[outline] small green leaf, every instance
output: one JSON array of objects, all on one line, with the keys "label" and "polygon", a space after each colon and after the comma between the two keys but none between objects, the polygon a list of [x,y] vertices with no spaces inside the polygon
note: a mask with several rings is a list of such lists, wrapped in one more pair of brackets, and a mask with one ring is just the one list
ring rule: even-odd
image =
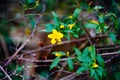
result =
[{"label": "small green leaf", "polygon": [[30,22],[30,23],[32,27],[33,29],[36,23],[34,19],[34,16],[32,15],[28,15]]},{"label": "small green leaf", "polygon": [[35,25],[35,20],[33,18],[31,21],[30,19],[30,23],[32,27],[33,29]]},{"label": "small green leaf", "polygon": [[79,68],[78,69],[76,72],[78,74],[79,74],[87,70],[89,68],[86,66],[82,66]]},{"label": "small green leaf", "polygon": [[52,14],[54,18],[54,22],[58,28],[60,25],[60,21],[58,15],[54,12],[52,12]]},{"label": "small green leaf", "polygon": [[74,21],[76,18],[77,20],[77,18],[81,11],[82,10],[78,8],[76,9],[75,10],[73,14]]},{"label": "small green leaf", "polygon": [[52,10],[52,14],[54,18],[58,18],[58,15],[54,12]]},{"label": "small green leaf", "polygon": [[96,29],[98,25],[93,23],[87,23],[83,25],[87,28],[95,28]]},{"label": "small green leaf", "polygon": [[55,52],[51,53],[54,54],[58,53],[64,55],[66,55],[66,53],[61,51],[57,51],[59,52]]},{"label": "small green leaf", "polygon": [[96,74],[98,73],[94,74],[93,78],[96,80],[100,80],[98,74]]},{"label": "small green leaf", "polygon": [[73,70],[73,62],[71,58],[69,56],[67,60],[67,61],[69,69],[72,70]]},{"label": "small green leaf", "polygon": [[61,26],[60,25],[60,20],[58,18],[54,18],[54,22],[57,27]]},{"label": "small green leaf", "polygon": [[78,33],[74,33],[72,34],[75,38],[79,38],[79,34]]},{"label": "small green leaf", "polygon": [[20,66],[18,66],[17,69],[17,74],[20,74],[22,70],[23,72],[24,68],[24,65]]},{"label": "small green leaf", "polygon": [[104,18],[101,14],[101,16],[99,16],[99,21],[100,23],[104,23]]},{"label": "small green leaf", "polygon": [[46,31],[47,32],[52,32],[53,29],[55,29],[55,26],[52,24],[47,24],[45,25]]},{"label": "small green leaf", "polygon": [[96,10],[103,9],[105,7],[99,6],[95,6],[94,9]]},{"label": "small green leaf", "polygon": [[85,57],[88,56],[89,51],[87,46],[83,51],[81,56]]},{"label": "small green leaf", "polygon": [[103,58],[102,59],[101,55],[97,54],[97,62],[98,62],[100,66],[104,68],[105,66]]},{"label": "small green leaf", "polygon": [[81,53],[79,49],[75,48],[74,49],[75,53],[77,56],[81,55]]},{"label": "small green leaf", "polygon": [[120,71],[119,71],[115,73],[115,80],[120,80]]},{"label": "small green leaf", "polygon": [[57,66],[60,60],[60,57],[56,57],[50,66],[50,70],[51,69]]},{"label": "small green leaf", "polygon": [[112,16],[117,17],[116,14],[112,13],[108,13],[104,16],[107,17],[111,17]]},{"label": "small green leaf", "polygon": [[95,46],[90,46],[89,49],[90,55],[93,60],[97,59],[96,58],[96,55]]},{"label": "small green leaf", "polygon": [[30,4],[31,3],[35,3],[36,0],[25,0]]},{"label": "small green leaf", "polygon": [[106,25],[102,28],[104,28],[103,31],[106,32],[109,28],[110,27]]},{"label": "small green leaf", "polygon": [[69,41],[70,39],[70,37],[68,33],[67,33],[63,35],[68,39]]},{"label": "small green leaf", "polygon": [[97,70],[96,68],[96,71],[98,74],[101,80],[102,80],[103,72],[104,74],[104,69],[100,67],[99,66]]},{"label": "small green leaf", "polygon": [[80,55],[80,56],[77,57],[78,60],[82,62],[87,64],[92,61],[90,57],[88,56],[85,57]]},{"label": "small green leaf", "polygon": [[114,33],[110,32],[109,35],[112,40],[112,41],[116,41],[116,35]]},{"label": "small green leaf", "polygon": [[94,75],[95,73],[96,75],[95,70],[96,69],[91,68],[90,71],[90,76],[93,77]]}]

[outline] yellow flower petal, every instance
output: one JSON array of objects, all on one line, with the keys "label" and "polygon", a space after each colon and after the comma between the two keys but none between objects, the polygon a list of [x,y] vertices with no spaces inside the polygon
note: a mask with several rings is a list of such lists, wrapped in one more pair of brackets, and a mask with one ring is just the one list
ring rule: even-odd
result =
[{"label": "yellow flower petal", "polygon": [[70,29],[71,30],[75,25],[75,23],[71,24],[68,24],[68,26]]},{"label": "yellow flower petal", "polygon": [[95,24],[99,24],[99,22],[95,20],[91,20],[90,22]]},{"label": "yellow flower petal", "polygon": [[64,25],[61,25],[60,28],[64,28]]},{"label": "yellow flower petal", "polygon": [[56,43],[56,40],[55,39],[51,39],[51,43],[54,44]]},{"label": "yellow flower petal", "polygon": [[66,55],[69,56],[69,52],[67,52]]},{"label": "yellow flower petal", "polygon": [[63,38],[63,34],[59,32],[58,32],[56,37],[61,38]]},{"label": "yellow flower petal", "polygon": [[62,44],[61,39],[57,39],[57,43],[60,44]]},{"label": "yellow flower petal", "polygon": [[69,16],[69,18],[73,18],[73,16]]},{"label": "yellow flower petal", "polygon": [[53,38],[54,37],[53,34],[49,34],[48,37],[49,38]]},{"label": "yellow flower petal", "polygon": [[57,32],[58,31],[54,29],[52,30],[53,34],[56,34]]},{"label": "yellow flower petal", "polygon": [[57,53],[55,53],[56,58],[57,57],[59,57],[63,56],[63,54]]},{"label": "yellow flower petal", "polygon": [[95,68],[99,67],[98,66],[98,64],[94,63],[93,63],[92,67]]}]

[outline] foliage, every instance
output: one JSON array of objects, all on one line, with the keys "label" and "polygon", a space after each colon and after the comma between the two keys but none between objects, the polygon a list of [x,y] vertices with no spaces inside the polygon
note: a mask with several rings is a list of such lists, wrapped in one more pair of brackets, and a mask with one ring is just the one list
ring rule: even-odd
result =
[{"label": "foliage", "polygon": [[[69,70],[73,70],[74,68],[74,63],[78,63],[76,64],[79,65],[78,69],[76,71],[77,74],[81,74],[82,72],[89,71],[90,72],[90,76],[96,80],[101,80],[103,76],[107,75],[106,74],[104,68],[105,66],[104,61],[100,55],[96,53],[95,48],[94,46],[89,46],[91,47],[86,47],[82,52],[78,50],[80,49],[74,48],[74,49],[76,56],[75,55],[74,59],[70,59],[72,58],[66,55],[64,54],[66,53],[61,52],[65,55],[62,55],[67,57],[67,62]],[[58,66],[58,64],[60,60],[61,57],[59,56],[57,56],[52,63],[50,67],[50,69],[54,68],[54,67]]]},{"label": "foliage", "polygon": [[[107,10],[105,6],[100,5],[92,6],[94,2],[94,1],[88,2],[85,0],[33,0],[21,0],[20,3],[22,6],[24,10],[23,11],[25,12],[21,12],[23,17],[24,18],[26,19],[24,25],[26,29],[25,34],[26,36],[28,32],[30,36],[31,39],[31,35],[35,34],[30,32],[35,29],[36,26],[41,26],[41,23],[40,23],[36,25],[36,23],[40,20],[36,19],[41,15],[45,15],[41,17],[44,23],[43,25],[42,23],[42,28],[40,27],[37,29],[46,29],[44,30],[38,30],[34,33],[36,33],[40,31],[47,33],[47,38],[49,42],[50,39],[50,43],[47,47],[52,46],[48,52],[46,52],[51,54],[49,55],[52,56],[52,61],[50,67],[50,71],[54,70],[55,69],[64,69],[74,73],[77,75],[81,75],[83,73],[87,73],[87,74],[91,79],[100,80],[104,79],[107,75],[106,65],[101,53],[103,53],[98,51],[97,50],[96,46],[102,45],[113,44],[119,44],[120,42],[119,38],[120,20],[118,6],[115,0],[112,0],[110,5],[109,12],[104,12],[104,10]],[[33,67],[34,64],[30,66],[18,65],[19,64],[15,65],[10,64],[6,69],[9,69],[5,71],[10,75],[10,77],[14,80],[18,79],[18,80],[30,78],[30,76],[24,76],[24,70],[26,66],[28,68]],[[2,35],[7,45],[9,45],[8,43],[14,44],[11,42],[11,38],[9,38],[10,33],[9,28],[5,27],[10,25],[9,24],[9,20],[5,19],[1,19],[0,22],[0,39]],[[118,62],[116,66],[116,63],[109,68],[116,72],[113,76],[114,79],[119,80],[119,76],[120,72],[116,71],[119,65]],[[85,43],[81,43],[80,42],[81,46],[78,46],[76,43],[75,46],[71,46],[72,43],[74,43],[74,40],[81,40],[85,38],[87,38],[86,42],[88,42],[87,46],[86,43],[82,49],[80,48]],[[54,47],[58,46],[63,47],[64,47],[66,41],[70,45],[71,49],[69,51],[63,50],[60,48],[62,50],[54,50]],[[47,70],[45,73],[43,69],[41,73],[40,74],[41,77],[41,74],[46,77],[48,77],[49,73]],[[96,36],[107,36],[106,40],[96,38]],[[57,12],[57,8],[58,9],[58,11],[60,7],[60,10],[67,12],[66,13],[62,14],[61,12],[62,16],[59,15],[59,11]],[[46,11],[47,9],[46,13],[40,12],[42,13],[39,13],[45,5]],[[17,47],[8,47],[8,49],[12,49],[17,50],[19,44],[18,42]],[[19,59],[23,58],[24,54],[19,54],[19,55],[15,57],[15,59],[19,57],[21,58]],[[6,75],[2,72],[0,72],[0,77],[5,78]],[[49,16],[49,20],[44,22],[45,16]],[[34,13],[35,12],[39,12],[36,14],[25,14],[28,12],[32,13],[32,9]],[[38,49],[36,49],[32,51],[29,55],[35,57],[31,54],[36,50],[38,53]],[[43,58],[46,59],[42,61],[45,62],[47,58],[45,53],[45,58],[43,55],[41,59]],[[43,48],[43,52],[44,54],[44,46],[40,46],[40,50],[42,50]],[[26,33],[27,28],[31,30]],[[2,52],[2,50],[1,49],[0,52],[0,56]],[[33,60],[34,63],[34,61],[39,62],[38,60]],[[91,35],[96,35],[92,38]],[[62,62],[63,57],[65,60]],[[50,74],[50,75],[54,74],[54,72]],[[92,29],[94,32],[91,33]],[[20,53],[24,52],[25,51],[21,51]],[[92,40],[95,38],[97,40]],[[2,44],[0,41],[0,45]],[[40,44],[44,44],[46,43],[42,43]],[[46,42],[48,41],[43,41]],[[46,44],[45,47],[46,49]],[[22,74],[23,76],[20,75]]]}]

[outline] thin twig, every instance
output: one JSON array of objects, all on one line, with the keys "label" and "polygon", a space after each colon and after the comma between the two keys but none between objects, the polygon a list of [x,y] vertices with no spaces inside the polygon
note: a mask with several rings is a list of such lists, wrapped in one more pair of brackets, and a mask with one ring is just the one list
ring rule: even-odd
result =
[{"label": "thin twig", "polygon": [[[48,63],[53,61],[53,59],[49,60],[34,60],[23,58],[18,58],[16,59],[26,61],[30,62],[39,63],[43,62],[44,63]],[[65,61],[69,58],[63,58],[61,59],[59,60],[61,61]],[[74,57],[70,58],[72,59],[76,58]]]},{"label": "thin twig", "polygon": [[[87,37],[90,44],[91,46],[92,44],[91,37],[88,35],[90,35],[87,31],[85,27],[82,25],[82,28],[85,32],[86,37]],[[79,23],[79,25],[80,25],[80,24]]]},{"label": "thin twig", "polygon": [[[47,80],[49,79],[49,77],[57,72],[61,71],[59,70],[57,70],[53,72],[48,75]],[[68,72],[70,71],[63,70],[62,72],[70,74],[70,73],[74,73],[72,72]]]},{"label": "thin twig", "polygon": [[3,65],[6,66],[11,62],[14,57],[15,59],[15,57],[24,47],[32,38],[33,37],[35,32],[37,28],[37,24],[38,24],[40,19],[42,18],[43,14],[44,13],[46,9],[46,5],[44,3],[43,5],[43,9],[41,13],[43,13],[37,18],[36,23],[34,26],[33,30],[31,34],[28,38],[17,50],[12,56],[13,57],[9,58],[9,60]]},{"label": "thin twig", "polygon": [[[54,80],[58,80],[59,79],[61,74],[62,74],[62,72],[67,64],[67,62],[65,61],[62,66],[59,73],[57,73],[55,78],[54,79]],[[75,55],[76,54],[72,54],[71,57],[74,57]]]},{"label": "thin twig", "polygon": [[115,49],[113,50],[118,49],[119,51],[120,47],[120,44],[116,44],[118,45],[109,45],[97,46],[96,44],[96,47],[97,51],[106,50],[110,50]]},{"label": "thin twig", "polygon": [[2,67],[0,64],[0,68],[5,74],[8,78],[9,80],[13,80],[12,79]]},{"label": "thin twig", "polygon": [[[75,44],[86,41],[87,40],[89,39],[87,37],[83,37],[83,38],[71,40],[69,41],[63,41],[61,45],[59,45],[55,44],[54,47],[56,47],[69,44],[70,42],[70,44],[74,44],[77,43]],[[47,49],[47,51],[52,47],[54,46],[52,45],[47,45],[49,46],[45,46],[41,48],[39,48],[32,50],[27,51],[23,50],[21,51],[26,54],[23,55],[25,55],[37,52],[42,51],[46,51]],[[105,38],[109,36],[103,35],[99,35],[93,38],[90,39],[92,39]]]},{"label": "thin twig", "polygon": [[12,56],[5,64],[4,66],[7,66],[12,60],[24,47],[32,38],[34,35],[35,30],[36,31],[37,26],[36,24],[32,32],[32,33],[29,37],[17,50]]},{"label": "thin twig", "polygon": [[73,73],[60,79],[61,80],[71,80],[77,76],[77,74],[75,73]]}]

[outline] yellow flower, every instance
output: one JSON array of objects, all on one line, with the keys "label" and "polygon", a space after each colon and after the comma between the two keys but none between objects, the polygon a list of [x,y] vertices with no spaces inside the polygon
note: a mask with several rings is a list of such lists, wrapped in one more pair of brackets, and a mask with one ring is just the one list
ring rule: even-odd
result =
[{"label": "yellow flower", "polygon": [[99,67],[98,66],[98,64],[94,63],[93,63],[92,67],[95,68]]},{"label": "yellow flower", "polygon": [[69,56],[69,52],[67,52],[66,55]]},{"label": "yellow flower", "polygon": [[31,31],[28,27],[27,29],[26,27],[25,32],[26,35],[30,35]]},{"label": "yellow flower", "polygon": [[60,28],[64,28],[64,25],[61,25]]},{"label": "yellow flower", "polygon": [[71,30],[75,25],[75,23],[71,24],[68,24],[68,26],[70,29]]},{"label": "yellow flower", "polygon": [[95,20],[91,20],[90,22],[95,24],[99,24],[99,22]]},{"label": "yellow flower", "polygon": [[63,34],[59,32],[57,32],[54,28],[52,31],[52,34],[50,34],[49,33],[48,38],[51,38],[51,43],[53,44],[58,43],[56,44],[61,44],[62,42],[61,43],[61,38],[63,38]]},{"label": "yellow flower", "polygon": [[73,18],[73,16],[69,16],[69,18]]},{"label": "yellow flower", "polygon": [[57,52],[55,54],[56,57],[60,57],[64,55]]}]

